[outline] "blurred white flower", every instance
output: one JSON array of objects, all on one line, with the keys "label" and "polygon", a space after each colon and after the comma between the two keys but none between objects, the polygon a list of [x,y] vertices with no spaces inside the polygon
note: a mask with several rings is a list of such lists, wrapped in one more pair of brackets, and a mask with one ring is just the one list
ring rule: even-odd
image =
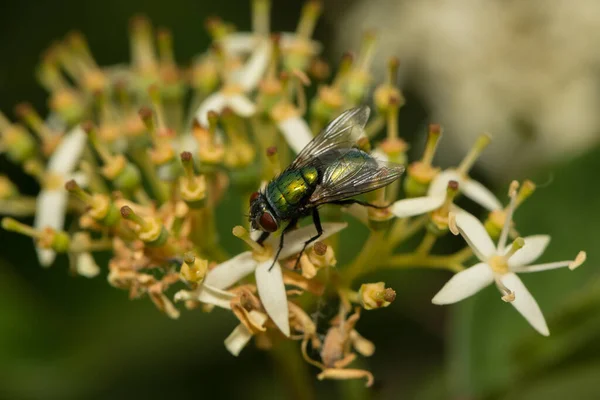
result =
[{"label": "blurred white flower", "polygon": [[426,101],[433,111],[433,119],[445,126],[457,151],[443,154],[446,158],[469,147],[476,135],[483,131],[494,133],[495,144],[482,160],[482,165],[495,179],[511,174],[525,174],[523,169],[546,161],[576,155],[599,141],[600,117],[596,110],[600,107],[599,75],[600,53],[592,50],[600,38],[600,2],[593,0],[579,0],[576,7],[568,0],[546,1],[542,0],[502,2],[470,0],[391,1],[383,0],[356,1],[339,24],[336,42],[340,53],[358,43],[363,29],[376,28],[379,32],[379,47],[387,51],[377,53],[373,65],[380,66],[378,76],[384,76],[385,60],[391,56],[400,57],[402,79],[424,93]]},{"label": "blurred white flower", "polygon": [[[34,224],[35,229],[40,230],[49,227],[55,230],[63,230],[68,200],[68,193],[64,188],[64,183],[71,179],[75,179],[80,185],[84,185],[85,178],[82,174],[74,173],[85,148],[87,135],[79,125],[65,135],[49,160],[44,178],[43,186],[37,198],[36,209]],[[56,253],[52,250],[35,247],[41,266],[49,266],[54,261]]]},{"label": "blurred white flower", "polygon": [[213,111],[219,113],[226,107],[230,107],[238,116],[248,117],[254,114],[256,110],[256,106],[245,94],[253,90],[258,84],[265,72],[268,65],[271,52],[271,44],[268,39],[264,39],[259,47],[257,47],[244,66],[237,70],[231,72],[222,88],[218,91],[208,96],[201,104],[196,114],[196,117],[202,126],[208,126],[208,112]]}]

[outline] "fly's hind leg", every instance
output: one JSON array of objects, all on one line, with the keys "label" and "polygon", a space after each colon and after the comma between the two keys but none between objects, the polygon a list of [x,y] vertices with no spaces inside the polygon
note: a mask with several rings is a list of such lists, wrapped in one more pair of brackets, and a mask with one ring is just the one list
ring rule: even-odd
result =
[{"label": "fly's hind leg", "polygon": [[295,262],[294,269],[297,269],[300,259],[302,255],[306,249],[308,245],[315,241],[323,234],[323,230],[317,208],[313,208],[312,214],[313,222],[317,231],[317,234],[306,241]]},{"label": "fly's hind leg", "polygon": [[346,205],[358,204],[363,206],[368,207],[379,209],[385,209],[389,207],[389,205],[381,206],[366,202],[358,200],[353,199],[349,199],[347,200],[340,200],[331,202],[328,204],[343,205],[341,206]]}]

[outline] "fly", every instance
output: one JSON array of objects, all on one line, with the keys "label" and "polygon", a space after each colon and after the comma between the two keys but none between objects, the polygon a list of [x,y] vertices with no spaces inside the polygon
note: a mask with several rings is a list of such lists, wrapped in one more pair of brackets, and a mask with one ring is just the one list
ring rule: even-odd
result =
[{"label": "fly", "polygon": [[378,208],[382,207],[351,198],[383,187],[399,178],[405,168],[401,165],[376,159],[368,153],[358,148],[357,141],[364,133],[364,128],[369,116],[370,111],[367,106],[361,106],[345,111],[309,142],[286,169],[268,183],[264,190],[252,194],[250,198],[250,213],[249,218],[253,229],[263,231],[257,242],[262,245],[271,233],[275,232],[285,225],[281,234],[280,243],[271,267],[275,264],[283,247],[285,234],[294,228],[299,219],[311,215],[317,234],[306,241],[296,261],[296,266],[307,246],[319,238],[323,232],[318,210],[319,206],[326,204],[346,205],[355,204]]}]

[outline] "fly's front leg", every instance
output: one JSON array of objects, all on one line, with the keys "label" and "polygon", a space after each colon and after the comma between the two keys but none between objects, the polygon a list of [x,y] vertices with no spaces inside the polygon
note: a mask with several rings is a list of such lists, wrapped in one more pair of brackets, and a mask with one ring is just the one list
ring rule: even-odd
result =
[{"label": "fly's front leg", "polygon": [[263,242],[269,237],[270,233],[271,232],[262,232],[259,238],[256,242],[260,245],[263,246]]},{"label": "fly's front leg", "polygon": [[313,222],[317,230],[317,234],[309,239],[305,242],[303,247],[299,254],[293,269],[297,269],[300,259],[302,255],[306,249],[308,245],[315,241],[323,234],[323,230],[317,208],[314,208],[312,212]]},{"label": "fly's front leg", "polygon": [[[284,245],[284,241],[285,233],[286,233],[294,228],[297,221],[298,220],[292,220],[286,227],[281,234],[281,236],[279,246],[272,263],[270,267],[269,266],[269,271],[271,271],[278,259],[281,251]],[[259,242],[259,244],[263,244],[261,243]],[[267,235],[268,237],[268,232]],[[262,239],[262,234],[261,237]]]},{"label": "fly's front leg", "polygon": [[341,206],[346,205],[358,204],[363,206],[368,207],[379,209],[385,209],[389,207],[390,205],[381,206],[366,202],[358,200],[353,199],[349,199],[347,200],[340,200],[331,202],[328,204],[343,205]]}]

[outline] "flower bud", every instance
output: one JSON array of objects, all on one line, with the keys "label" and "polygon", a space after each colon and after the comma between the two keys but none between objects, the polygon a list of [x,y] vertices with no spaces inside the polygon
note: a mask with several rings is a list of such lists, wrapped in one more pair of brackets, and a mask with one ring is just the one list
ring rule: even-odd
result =
[{"label": "flower bud", "polygon": [[180,272],[180,276],[185,280],[191,284],[196,285],[202,282],[205,276],[208,269],[208,261],[196,257],[191,253],[186,253],[184,256],[184,261],[181,267]]}]

